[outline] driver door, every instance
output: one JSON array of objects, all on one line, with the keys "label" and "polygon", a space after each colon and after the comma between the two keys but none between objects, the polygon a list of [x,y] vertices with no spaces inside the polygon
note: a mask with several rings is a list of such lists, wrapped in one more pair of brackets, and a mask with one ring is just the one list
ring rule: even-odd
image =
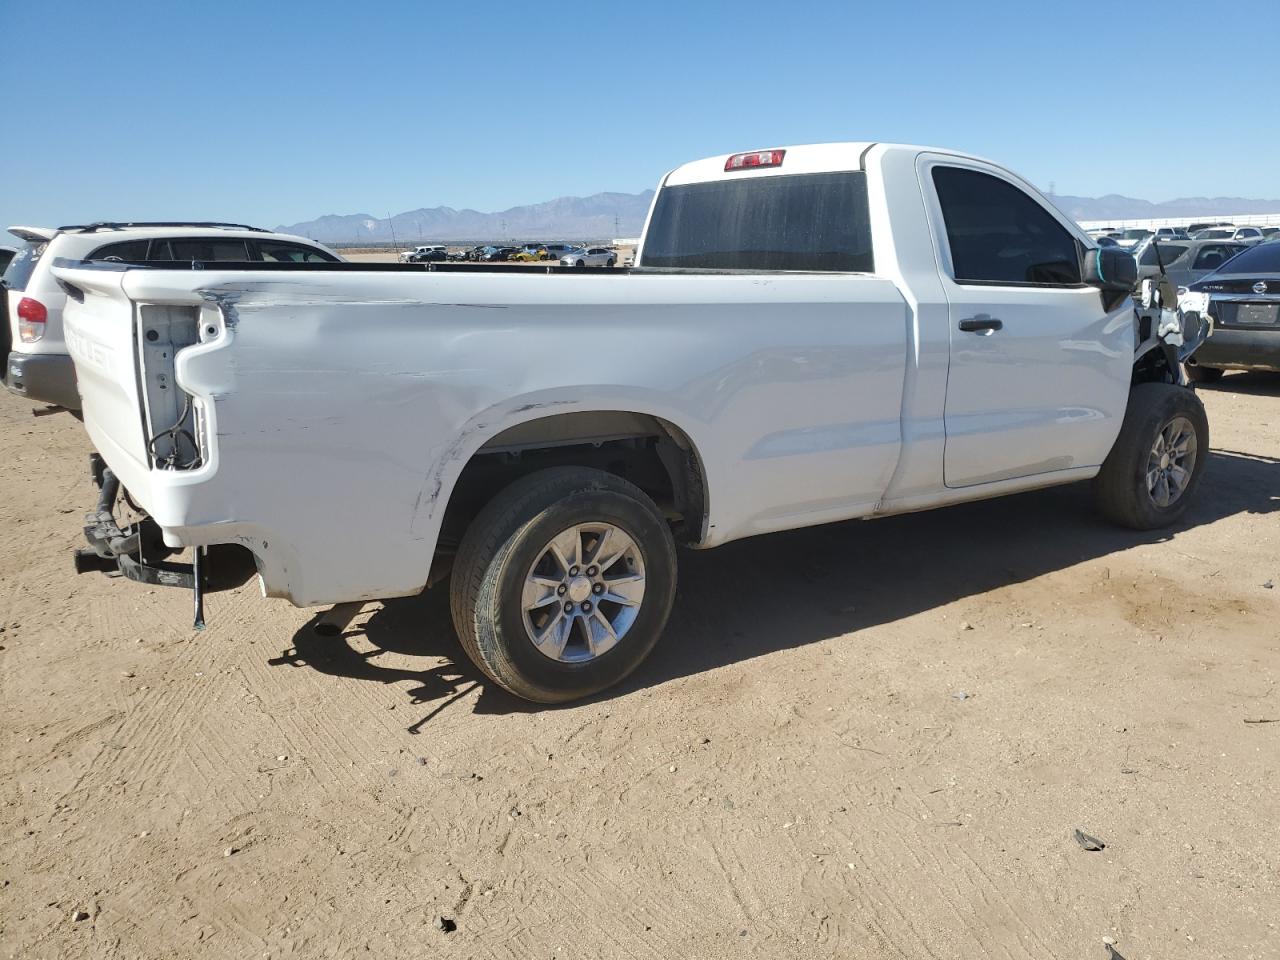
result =
[{"label": "driver door", "polygon": [[950,360],[945,405],[944,483],[957,488],[1100,465],[1114,441],[1127,401],[1133,350],[1132,304],[1127,300],[1108,314],[1098,290],[1081,283],[1082,244],[1064,216],[1005,170],[965,159],[925,154],[918,169],[926,198],[949,316]]}]

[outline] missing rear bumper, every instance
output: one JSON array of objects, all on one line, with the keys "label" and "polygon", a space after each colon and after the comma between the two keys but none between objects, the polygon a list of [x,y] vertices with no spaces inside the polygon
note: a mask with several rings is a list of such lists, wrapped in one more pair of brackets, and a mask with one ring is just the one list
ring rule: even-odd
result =
[{"label": "missing rear bumper", "polygon": [[119,481],[95,453],[89,463],[94,482],[101,488],[96,508],[85,516],[84,533],[90,547],[74,551],[73,562],[77,573],[101,572],[152,585],[184,588],[193,591],[195,627],[200,630],[204,627],[203,598],[205,593],[232,589],[245,583],[256,570],[252,554],[244,548],[229,544],[192,548],[192,563],[175,562],[168,559],[175,551],[165,545],[160,527],[149,516],[122,528],[115,518],[114,507],[120,492]]}]

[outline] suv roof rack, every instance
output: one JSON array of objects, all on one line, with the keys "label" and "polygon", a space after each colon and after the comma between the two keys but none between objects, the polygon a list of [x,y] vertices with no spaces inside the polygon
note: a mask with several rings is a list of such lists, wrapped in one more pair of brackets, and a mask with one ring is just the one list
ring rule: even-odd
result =
[{"label": "suv roof rack", "polygon": [[217,228],[235,229],[266,233],[272,232],[266,229],[243,224],[205,221],[128,222],[99,221],[84,225],[73,225],[58,227],[59,231],[77,231],[85,233],[92,233],[102,230],[109,230],[135,228],[172,227]]}]

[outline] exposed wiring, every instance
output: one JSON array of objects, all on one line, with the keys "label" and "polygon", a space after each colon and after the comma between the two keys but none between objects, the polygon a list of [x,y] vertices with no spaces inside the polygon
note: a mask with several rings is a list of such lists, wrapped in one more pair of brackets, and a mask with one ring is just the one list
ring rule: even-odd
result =
[{"label": "exposed wiring", "polygon": [[[165,469],[193,469],[203,464],[199,446],[193,434],[184,425],[191,413],[192,407],[191,397],[188,393],[185,398],[183,408],[176,422],[171,426],[159,432],[148,441],[148,450],[158,467]],[[179,465],[178,460],[181,447],[178,438],[185,438],[192,448],[192,457],[186,462]],[[156,444],[164,437],[170,438],[171,450],[162,458],[156,449]]]}]

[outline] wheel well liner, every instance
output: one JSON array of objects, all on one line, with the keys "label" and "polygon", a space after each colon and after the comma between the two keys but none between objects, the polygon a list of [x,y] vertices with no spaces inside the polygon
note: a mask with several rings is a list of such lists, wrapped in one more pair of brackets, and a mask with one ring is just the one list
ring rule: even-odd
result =
[{"label": "wheel well liner", "polygon": [[592,467],[621,476],[647,492],[672,521],[678,541],[694,543],[702,541],[707,513],[707,491],[703,463],[688,435],[676,425],[660,417],[629,411],[569,411],[516,424],[491,437],[471,456],[454,482],[441,524],[430,583],[439,580],[447,566],[439,561],[451,556],[471,520],[498,491],[520,477],[546,467],[568,465]]}]

